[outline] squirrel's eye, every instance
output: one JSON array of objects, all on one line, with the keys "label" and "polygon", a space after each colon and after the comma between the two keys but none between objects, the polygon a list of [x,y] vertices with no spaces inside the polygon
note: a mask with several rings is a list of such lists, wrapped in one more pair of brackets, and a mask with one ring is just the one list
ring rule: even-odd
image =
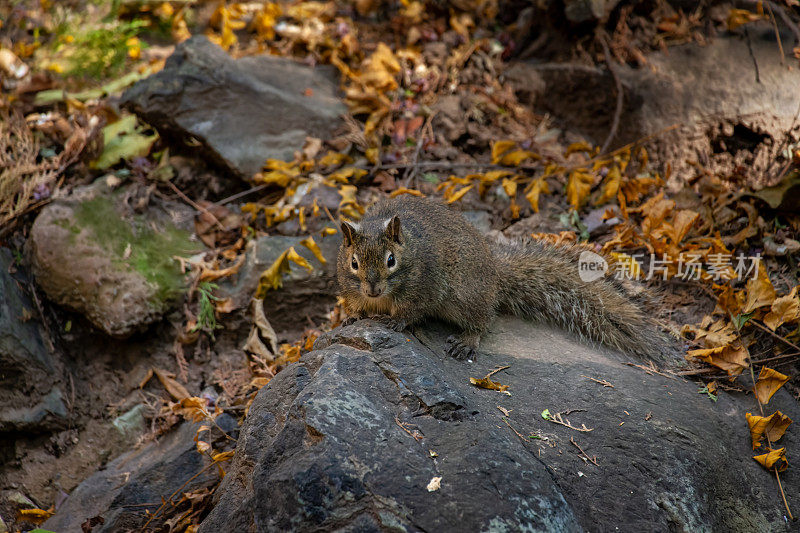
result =
[{"label": "squirrel's eye", "polygon": [[358,270],[358,262],[356,258],[354,257],[353,257],[351,262],[351,266],[353,270]]},{"label": "squirrel's eye", "polygon": [[396,261],[393,254],[391,253],[390,252],[387,258],[387,267],[390,268],[394,267],[396,263]]}]

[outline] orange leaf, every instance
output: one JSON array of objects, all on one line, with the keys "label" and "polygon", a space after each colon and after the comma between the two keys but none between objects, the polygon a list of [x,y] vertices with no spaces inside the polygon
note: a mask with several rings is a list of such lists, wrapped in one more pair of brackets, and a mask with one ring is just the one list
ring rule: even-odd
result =
[{"label": "orange leaf", "polygon": [[746,413],[746,417],[749,427],[751,435],[753,450],[761,445],[762,440],[766,436],[769,442],[775,442],[781,438],[792,421],[788,416],[783,415],[779,410],[767,417]]},{"label": "orange leaf", "polygon": [[789,377],[772,369],[766,367],[762,367],[757,380],[755,388],[755,393],[758,400],[763,404],[768,403],[771,398],[789,379]]},{"label": "orange leaf", "polygon": [[756,456],[752,458],[769,470],[777,469],[778,473],[784,471],[788,466],[788,461],[785,456],[785,448],[780,448],[776,450],[770,449],[769,453]]}]

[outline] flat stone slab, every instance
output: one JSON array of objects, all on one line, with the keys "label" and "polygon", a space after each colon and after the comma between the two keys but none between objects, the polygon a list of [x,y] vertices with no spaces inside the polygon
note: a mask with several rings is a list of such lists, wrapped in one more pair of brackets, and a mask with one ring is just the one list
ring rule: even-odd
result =
[{"label": "flat stone slab", "polygon": [[267,159],[293,160],[294,151],[302,149],[306,136],[326,138],[340,125],[340,116],[347,111],[339,96],[336,69],[330,66],[310,67],[289,59],[266,55],[246,57],[235,60],[203,36],[195,36],[177,46],[161,71],[137,83],[123,94],[121,104],[134,112],[165,135],[198,141],[203,147],[199,154],[245,180],[261,170]]}]

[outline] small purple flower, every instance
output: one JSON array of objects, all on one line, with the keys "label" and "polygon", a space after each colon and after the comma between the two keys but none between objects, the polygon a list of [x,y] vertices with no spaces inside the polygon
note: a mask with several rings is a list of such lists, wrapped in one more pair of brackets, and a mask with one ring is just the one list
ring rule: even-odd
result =
[{"label": "small purple flower", "polygon": [[51,193],[50,189],[48,185],[44,183],[39,183],[41,184],[37,185],[33,192],[33,199],[36,201],[41,201],[46,199],[50,197]]}]

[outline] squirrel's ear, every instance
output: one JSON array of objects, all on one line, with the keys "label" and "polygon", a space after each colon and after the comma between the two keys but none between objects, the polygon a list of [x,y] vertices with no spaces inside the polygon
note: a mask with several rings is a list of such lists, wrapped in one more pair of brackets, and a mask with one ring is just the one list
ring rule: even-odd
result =
[{"label": "squirrel's ear", "polygon": [[355,236],[356,232],[357,234],[358,225],[353,223],[349,223],[343,220],[340,227],[342,232],[343,240],[345,246],[352,246]]},{"label": "squirrel's ear", "polygon": [[388,238],[398,243],[401,243],[401,227],[400,220],[398,216],[394,216],[385,222],[385,233]]}]

